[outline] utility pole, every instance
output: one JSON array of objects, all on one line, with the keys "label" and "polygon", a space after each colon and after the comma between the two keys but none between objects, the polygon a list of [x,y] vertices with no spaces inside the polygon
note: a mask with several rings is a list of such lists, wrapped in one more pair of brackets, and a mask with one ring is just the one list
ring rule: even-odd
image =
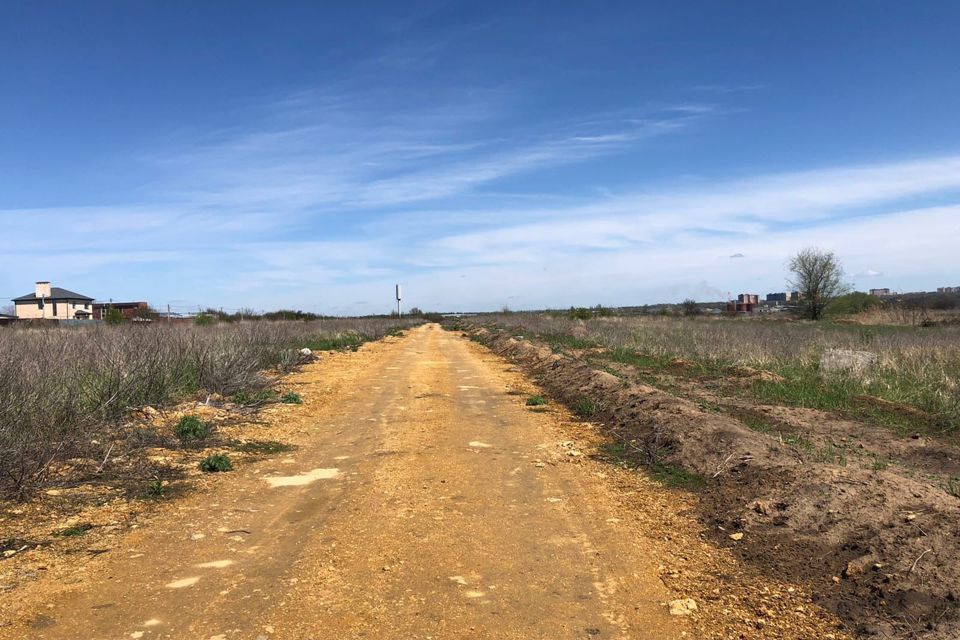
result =
[{"label": "utility pole", "polygon": [[396,283],[396,292],[397,308],[398,318],[402,318],[402,312],[401,301],[402,297],[401,292],[401,285]]}]

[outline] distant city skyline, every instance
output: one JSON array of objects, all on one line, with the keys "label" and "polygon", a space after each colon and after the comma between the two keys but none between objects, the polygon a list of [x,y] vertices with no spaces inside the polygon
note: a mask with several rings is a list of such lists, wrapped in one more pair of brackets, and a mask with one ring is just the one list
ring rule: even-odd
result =
[{"label": "distant city skyline", "polygon": [[147,300],[158,307],[289,308],[331,314],[390,313],[395,282],[404,283],[404,307],[458,311],[606,305],[626,306],[784,291],[787,257],[805,246],[835,251],[856,288],[907,291],[960,284],[955,247],[960,246],[960,85],[956,81],[960,4],[925,2],[923,11],[898,2],[777,4],[761,2],[673,5],[625,2],[588,5],[435,2],[342,4],[285,2],[105,3],[5,3],[0,10],[0,151],[1,307],[42,280],[104,300]]}]

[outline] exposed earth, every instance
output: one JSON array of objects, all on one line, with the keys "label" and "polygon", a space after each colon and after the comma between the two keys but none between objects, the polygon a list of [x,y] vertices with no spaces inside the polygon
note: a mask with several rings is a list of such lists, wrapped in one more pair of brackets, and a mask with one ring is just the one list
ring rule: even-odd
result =
[{"label": "exposed earth", "polygon": [[158,503],[151,512],[128,517],[108,535],[95,530],[75,539],[52,539],[48,530],[33,533],[50,542],[0,559],[0,582],[10,586],[0,593],[0,639],[60,639],[185,638],[205,640],[367,638],[847,638],[836,618],[812,602],[810,590],[741,563],[731,549],[752,541],[733,530],[722,545],[698,523],[692,498],[611,462],[602,453],[608,441],[595,426],[577,420],[559,405],[527,406],[529,396],[543,392],[509,362],[459,335],[428,325],[347,353],[327,354],[284,382],[303,396],[303,405],[275,405],[261,412],[262,429],[297,448],[269,458],[242,462],[234,471],[197,479],[182,496]]}]

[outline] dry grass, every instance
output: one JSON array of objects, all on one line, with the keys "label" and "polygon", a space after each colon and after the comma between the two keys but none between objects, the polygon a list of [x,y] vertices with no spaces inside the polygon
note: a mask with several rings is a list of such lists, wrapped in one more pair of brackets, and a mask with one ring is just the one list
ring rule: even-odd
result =
[{"label": "dry grass", "polygon": [[[846,324],[742,320],[614,317],[581,321],[541,314],[503,314],[483,317],[479,320],[573,348],[600,346],[631,357],[641,357],[654,365],[678,358],[692,361],[704,368],[718,370],[734,364],[775,371],[786,378],[786,382],[761,384],[755,390],[767,400],[824,408],[843,408],[854,405],[856,394],[868,394],[921,409],[933,415],[939,428],[953,432],[960,428],[960,326],[868,326]],[[848,379],[825,381],[817,373],[822,351],[834,348],[870,351],[879,355],[879,371],[864,380]]]},{"label": "dry grass", "polygon": [[121,418],[132,407],[169,404],[202,392],[228,395],[261,389],[268,383],[262,372],[267,369],[287,370],[299,362],[298,348],[305,345],[349,343],[353,347],[362,340],[382,337],[400,325],[417,324],[387,319],[357,319],[304,322],[255,322],[209,326],[164,325],[63,328],[0,328],[0,494],[21,499],[47,479],[50,470],[65,460],[97,461],[117,454],[118,441],[126,439]]}]

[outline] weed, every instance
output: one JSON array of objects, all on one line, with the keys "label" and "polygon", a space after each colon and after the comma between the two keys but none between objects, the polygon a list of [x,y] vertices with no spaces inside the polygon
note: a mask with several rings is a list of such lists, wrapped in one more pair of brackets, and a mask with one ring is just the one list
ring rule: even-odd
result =
[{"label": "weed", "polygon": [[196,416],[191,415],[187,415],[182,417],[174,428],[174,433],[179,440],[185,443],[194,440],[203,440],[209,435],[210,430],[208,425]]},{"label": "weed", "polygon": [[794,434],[782,435],[781,433],[780,440],[783,444],[802,450],[808,454],[814,452],[814,444],[808,438],[801,434]]},{"label": "weed", "polygon": [[889,461],[883,458],[878,457],[873,460],[871,465],[871,469],[875,471],[881,471],[887,469],[889,466]]},{"label": "weed", "polygon": [[53,535],[61,537],[76,537],[84,535],[88,531],[92,529],[94,525],[87,523],[81,523],[56,531]]},{"label": "weed", "polygon": [[602,411],[602,404],[595,400],[587,397],[583,397],[574,404],[572,408],[575,414],[583,418],[591,418],[596,416]]},{"label": "weed", "polygon": [[221,472],[227,472],[233,470],[232,464],[228,456],[224,454],[213,454],[204,459],[199,466],[200,470],[208,473]]},{"label": "weed", "polygon": [[960,478],[950,477],[947,482],[946,491],[950,496],[956,498],[960,498]]},{"label": "weed", "polygon": [[539,395],[534,395],[529,397],[526,401],[526,406],[540,406],[548,404],[548,402],[543,396]]},{"label": "weed", "polygon": [[232,401],[239,406],[245,407],[256,406],[276,401],[276,393],[268,389],[264,389],[259,391],[250,393],[241,391],[233,396]]},{"label": "weed", "polygon": [[724,408],[718,403],[708,401],[701,398],[694,398],[693,401],[698,407],[698,408],[707,413],[711,413],[720,414],[724,413]]},{"label": "weed", "polygon": [[149,497],[162,497],[166,491],[166,487],[163,481],[159,479],[154,479],[148,486],[146,490],[146,495]]},{"label": "weed", "polygon": [[841,466],[846,466],[847,462],[846,451],[844,447],[831,444],[825,447],[814,449],[812,457],[814,462],[834,464]]},{"label": "weed", "polygon": [[298,394],[292,391],[286,393],[282,396],[280,401],[285,404],[302,404],[303,402],[302,397]]}]

